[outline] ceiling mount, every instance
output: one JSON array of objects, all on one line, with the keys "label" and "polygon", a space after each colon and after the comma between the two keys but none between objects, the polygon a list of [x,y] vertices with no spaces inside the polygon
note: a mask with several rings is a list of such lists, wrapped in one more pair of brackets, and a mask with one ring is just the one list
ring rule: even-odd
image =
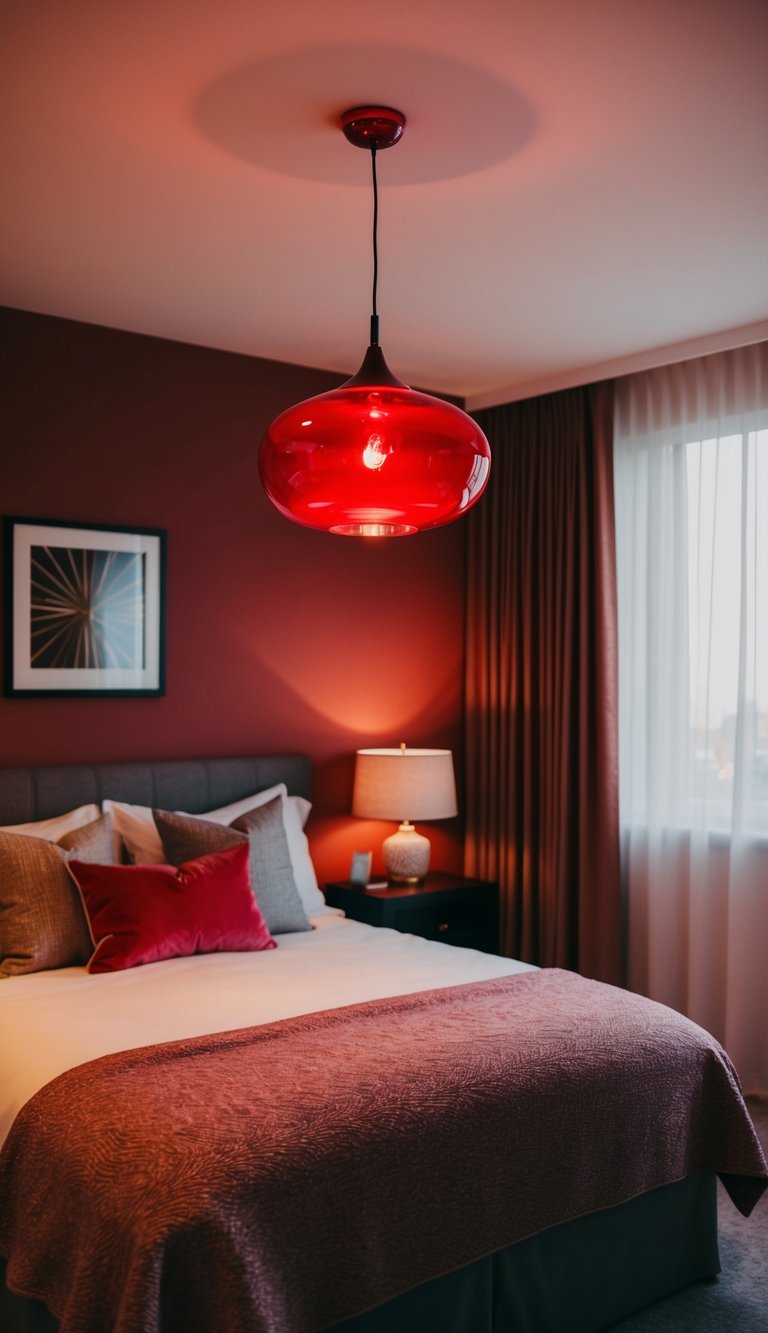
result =
[{"label": "ceiling mount", "polygon": [[403,134],[406,123],[406,116],[398,110],[386,107],[365,105],[352,108],[342,113],[340,117],[340,125],[348,141],[359,148],[381,150],[392,146],[398,142]]}]

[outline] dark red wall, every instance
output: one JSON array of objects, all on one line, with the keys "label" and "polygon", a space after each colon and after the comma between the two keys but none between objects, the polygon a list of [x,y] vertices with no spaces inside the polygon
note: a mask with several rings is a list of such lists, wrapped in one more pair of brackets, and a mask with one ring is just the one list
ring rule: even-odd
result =
[{"label": "dark red wall", "polygon": [[[461,771],[463,697],[464,535],[461,523],[418,537],[376,543],[317,534],[282,519],[262,494],[257,471],[258,444],[270,419],[290,404],[339,384],[337,375],[17,311],[1,310],[2,380],[0,387],[0,514],[166,528],[168,534],[167,695],[160,699],[0,699],[0,765],[281,752],[308,752],[315,764],[315,804],[309,832],[320,879],[344,874],[353,848],[377,850],[388,826],[364,824],[348,815],[354,750],[368,744],[444,745],[454,750]],[[432,826],[433,866],[461,869],[460,820]]]}]

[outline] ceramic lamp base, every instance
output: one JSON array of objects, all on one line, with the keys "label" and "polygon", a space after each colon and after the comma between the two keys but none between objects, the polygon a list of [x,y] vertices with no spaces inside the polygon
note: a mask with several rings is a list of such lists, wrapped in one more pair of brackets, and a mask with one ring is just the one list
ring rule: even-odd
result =
[{"label": "ceramic lamp base", "polygon": [[425,878],[429,865],[431,847],[429,839],[418,833],[409,821],[404,821],[399,827],[398,831],[386,838],[382,846],[383,860],[388,879],[391,884],[418,884]]}]

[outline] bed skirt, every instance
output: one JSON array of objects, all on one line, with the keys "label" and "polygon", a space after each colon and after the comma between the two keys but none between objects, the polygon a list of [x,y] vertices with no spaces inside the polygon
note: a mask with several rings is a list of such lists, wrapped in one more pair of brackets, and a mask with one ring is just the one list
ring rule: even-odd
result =
[{"label": "bed skirt", "polygon": [[[442,1333],[500,1333],[501,1329],[522,1333],[595,1333],[694,1281],[715,1276],[720,1270],[717,1237],[716,1177],[709,1173],[695,1172],[681,1182],[662,1187],[616,1207],[559,1225],[462,1269],[429,1282],[366,1313],[335,1326],[334,1333],[419,1333],[426,1328],[439,1328]],[[3,1261],[0,1326],[9,1333],[57,1333],[59,1322],[39,1303],[12,1295],[5,1287]]]}]

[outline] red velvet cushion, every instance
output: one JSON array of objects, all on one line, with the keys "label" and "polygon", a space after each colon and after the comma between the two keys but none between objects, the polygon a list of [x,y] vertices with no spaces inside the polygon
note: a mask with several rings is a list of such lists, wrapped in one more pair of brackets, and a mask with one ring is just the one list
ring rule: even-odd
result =
[{"label": "red velvet cushion", "polygon": [[249,846],[245,844],[188,861],[178,868],[167,865],[112,866],[70,860],[67,864],[80,890],[95,946],[88,968],[91,973],[109,972],[179,956],[222,951],[252,951],[277,948],[251,892],[249,873]]}]

